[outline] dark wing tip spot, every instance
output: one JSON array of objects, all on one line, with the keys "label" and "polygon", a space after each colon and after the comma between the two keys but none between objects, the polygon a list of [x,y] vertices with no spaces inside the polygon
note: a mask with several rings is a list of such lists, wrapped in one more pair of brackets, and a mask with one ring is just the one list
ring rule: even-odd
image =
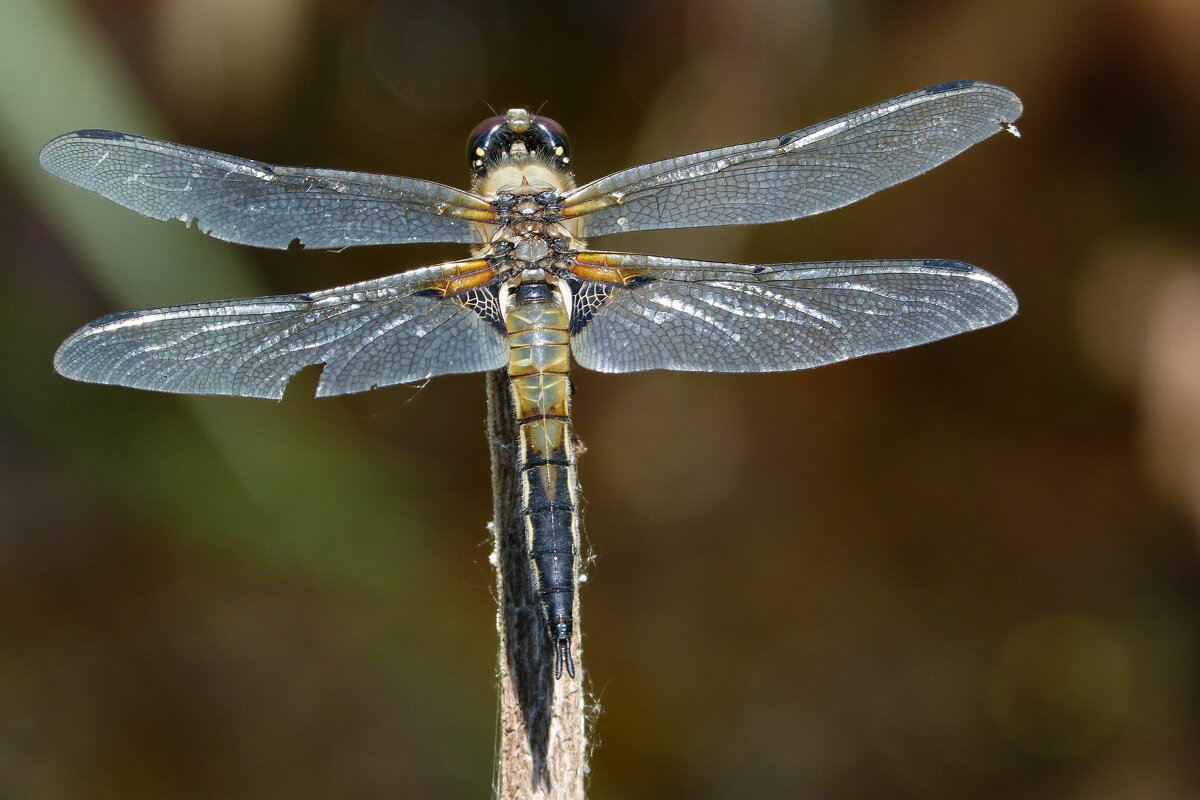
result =
[{"label": "dark wing tip spot", "polygon": [[953,81],[945,82],[930,86],[923,90],[926,94],[935,94],[967,88],[977,85],[980,82],[972,80],[959,80]]},{"label": "dark wing tip spot", "polygon": [[75,132],[74,135],[83,138],[107,140],[122,140],[128,138],[126,134],[110,130],[96,129],[84,129]]},{"label": "dark wing tip spot", "polygon": [[975,269],[972,265],[962,262],[945,259],[927,259],[923,262],[925,267],[932,269],[941,269],[967,273]]},{"label": "dark wing tip spot", "polygon": [[139,311],[124,311],[106,315],[86,324],[85,329],[103,328],[116,323],[139,316]]}]

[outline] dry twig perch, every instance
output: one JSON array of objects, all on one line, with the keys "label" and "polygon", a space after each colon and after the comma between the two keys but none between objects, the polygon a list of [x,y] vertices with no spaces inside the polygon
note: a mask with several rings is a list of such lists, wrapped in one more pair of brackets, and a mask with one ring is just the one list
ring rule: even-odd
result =
[{"label": "dry twig perch", "polygon": [[[495,797],[505,800],[581,800],[585,797],[588,745],[586,733],[579,614],[576,610],[572,657],[576,665],[575,677],[554,678],[554,654],[530,572],[528,549],[514,466],[516,428],[507,372],[498,370],[487,375],[488,437],[491,454],[494,506],[492,527],[499,607],[497,621],[500,644],[498,664],[500,707]],[[580,608],[577,590],[574,608]]]}]

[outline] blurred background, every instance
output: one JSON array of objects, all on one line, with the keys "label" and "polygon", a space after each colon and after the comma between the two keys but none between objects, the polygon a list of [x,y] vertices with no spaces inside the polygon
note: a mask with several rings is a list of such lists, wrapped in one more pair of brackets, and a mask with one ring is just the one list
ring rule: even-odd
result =
[{"label": "blurred background", "polygon": [[288,253],[252,251],[139,217],[40,172],[36,152],[53,135],[80,128],[116,128],[279,163],[367,170],[466,185],[465,136],[493,107],[540,106],[572,133],[576,174],[583,182],[644,161],[784,133],[929,84],[968,77],[1005,84],[1023,97],[1022,139],[999,135],[920,179],[826,216],[770,226],[625,235],[604,246],[673,256],[767,262],[883,257],[957,258],[989,269],[1015,288],[1023,308],[1012,322],[937,344],[796,374],[575,374],[590,563],[582,597],[585,667],[596,702],[593,798],[1194,798],[1200,795],[1200,595],[1196,537],[1200,506],[1200,5],[1193,0],[724,0],[584,3],[364,0],[4,0],[0,34],[0,591],[0,798],[479,798],[489,793],[496,723],[494,614],[486,526],[491,510],[482,377],[457,375],[342,399],[312,400],[313,375],[301,376],[283,402],[177,397],[67,382],[50,369],[57,343],[95,316],[135,307],[324,288],[464,255],[451,245]]}]

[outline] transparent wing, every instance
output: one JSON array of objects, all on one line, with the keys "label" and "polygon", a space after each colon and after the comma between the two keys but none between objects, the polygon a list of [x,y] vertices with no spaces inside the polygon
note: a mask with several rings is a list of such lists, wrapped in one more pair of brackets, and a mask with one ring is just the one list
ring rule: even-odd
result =
[{"label": "transparent wing", "polygon": [[486,222],[495,218],[486,202],[472,194],[431,182],[374,174],[273,165],[148,138],[108,131],[88,130],[62,135],[48,143],[39,154],[42,166],[57,177],[154,219],[196,222],[201,231],[222,240],[283,250],[294,243],[313,248],[339,248],[358,245],[416,242],[478,242],[482,239],[474,222]]},{"label": "transparent wing", "polygon": [[1017,300],[1009,288],[992,275],[965,263],[941,260],[846,261],[802,264],[750,265],[691,261],[632,254],[579,253],[576,270],[591,279],[582,281],[573,302],[572,351],[581,366],[609,373],[659,369],[722,372],[768,372],[808,368],[869,354],[910,347],[1001,322],[1017,312]]},{"label": "transparent wing", "polygon": [[[439,265],[353,285],[313,293],[202,303],[120,313],[103,317],[72,334],[55,353],[57,372],[72,379],[184,394],[231,395],[280,399],[291,376],[310,364],[325,364],[317,391],[318,396],[346,394],[392,384],[418,381],[434,375],[502,369],[507,363],[506,337],[495,290],[485,282],[492,273],[485,260],[472,260]],[[443,295],[450,284],[475,287]]]},{"label": "transparent wing", "polygon": [[564,217],[580,217],[585,237],[626,231],[772,222],[795,219],[834,209],[926,172],[1004,128],[1016,133],[1013,124],[1023,111],[1020,100],[1006,88],[980,82],[961,81],[933,86],[776,138],[687,155],[625,170],[579,188],[565,197]]}]

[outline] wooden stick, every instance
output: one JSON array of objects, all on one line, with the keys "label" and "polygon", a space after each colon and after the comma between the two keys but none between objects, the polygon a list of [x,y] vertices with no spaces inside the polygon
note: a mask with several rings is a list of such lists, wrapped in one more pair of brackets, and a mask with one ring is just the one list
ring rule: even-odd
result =
[{"label": "wooden stick", "polygon": [[575,594],[575,615],[572,655],[576,666],[575,677],[554,678],[554,653],[533,582],[514,466],[516,430],[509,380],[505,370],[487,374],[488,420],[487,427],[492,466],[494,513],[491,528],[500,607],[496,616],[500,643],[498,663],[500,702],[499,747],[494,796],[503,800],[584,800],[588,750],[584,701],[578,585]]}]

